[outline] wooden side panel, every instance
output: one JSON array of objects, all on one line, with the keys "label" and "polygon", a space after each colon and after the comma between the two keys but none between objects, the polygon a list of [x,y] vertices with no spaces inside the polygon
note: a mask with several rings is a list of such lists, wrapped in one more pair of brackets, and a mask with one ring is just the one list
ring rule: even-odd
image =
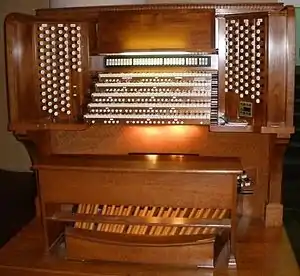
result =
[{"label": "wooden side panel", "polygon": [[287,50],[286,48],[287,54],[287,75],[286,98],[286,125],[292,127],[293,125],[294,104],[295,82],[295,75],[296,43],[296,34],[295,11],[295,7],[290,6],[286,8],[287,12]]},{"label": "wooden side panel", "polygon": [[286,62],[286,49],[287,45],[286,32],[286,17],[281,14],[271,14],[269,17],[268,52],[268,95],[267,99],[268,104],[267,117],[268,122],[267,123],[268,126],[281,126],[285,124],[286,116],[286,75],[287,71]]},{"label": "wooden side panel", "polygon": [[17,42],[17,28],[12,19],[6,18],[5,25],[5,29],[6,51],[6,67],[7,81],[8,99],[9,123],[12,124],[18,122],[18,111],[19,105],[17,100],[18,98],[18,83],[16,77],[18,73],[18,68],[15,61],[17,58],[17,54],[14,48]]},{"label": "wooden side panel", "polygon": [[104,11],[99,14],[98,29],[98,51],[101,53],[115,53],[127,51],[154,50],[161,50],[165,49],[172,50],[195,51],[208,51],[214,49],[215,28],[214,25],[215,19],[213,11],[209,10],[204,11],[200,10],[180,9],[176,10],[164,9],[160,11],[152,10],[139,11],[141,10],[119,11],[118,13],[111,11]]},{"label": "wooden side panel", "polygon": [[5,19],[6,56],[7,80],[8,91],[10,127],[12,130],[16,130],[18,124],[38,119],[39,111],[36,102],[37,100],[34,87],[34,64],[33,51],[34,53],[32,36],[33,30],[33,17],[19,14],[11,14]]},{"label": "wooden side panel", "polygon": [[[38,21],[36,17],[20,14],[10,14],[6,19],[5,23],[6,33],[6,57],[8,90],[10,121],[10,129],[22,132],[30,130],[38,130],[50,128],[55,123],[57,129],[66,129],[66,124],[73,122],[77,122],[81,115],[84,98],[88,85],[87,72],[88,74],[88,25],[80,23],[68,23],[53,21]],[[60,126],[59,123],[65,123]]]},{"label": "wooden side panel", "polygon": [[39,182],[43,203],[76,203],[99,204],[153,206],[168,206],[190,208],[196,207],[215,208],[225,208],[232,209],[233,199],[233,175],[221,174],[217,175],[213,174],[159,173],[135,173],[78,171],[66,170],[40,170],[39,175]]}]

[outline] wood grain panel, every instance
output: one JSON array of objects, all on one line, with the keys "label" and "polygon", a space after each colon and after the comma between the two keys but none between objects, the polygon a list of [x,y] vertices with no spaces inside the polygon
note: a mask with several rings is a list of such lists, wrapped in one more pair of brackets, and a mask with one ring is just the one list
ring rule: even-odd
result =
[{"label": "wood grain panel", "polygon": [[286,96],[285,92],[286,88],[286,54],[285,56],[287,43],[286,36],[286,17],[279,14],[271,14],[269,17],[269,42],[268,46],[269,52],[268,58],[269,62],[268,67],[268,95],[267,99],[266,99],[268,103],[267,112],[268,117],[267,118],[269,126],[274,125],[281,125],[285,124],[285,118]]},{"label": "wood grain panel", "polygon": [[287,38],[288,36],[287,43],[287,83],[286,92],[287,96],[286,101],[286,126],[293,126],[294,105],[295,89],[295,70],[296,48],[296,34],[295,11],[294,7],[287,7],[286,11],[287,13]]},{"label": "wood grain panel", "polygon": [[270,185],[269,194],[269,203],[281,203],[282,193],[282,182],[283,162],[284,156],[287,148],[287,144],[276,144],[272,149],[272,153],[270,163],[271,170],[270,175],[270,181],[273,185]]},{"label": "wood grain panel", "polygon": [[49,170],[39,170],[39,182],[42,198],[44,203],[50,202],[57,203],[82,203],[97,204],[128,205],[137,205],[141,206],[148,205],[155,206],[192,207],[219,208],[232,208],[234,177],[227,174],[199,174],[159,173],[131,173],[105,172]]},{"label": "wood grain panel", "polygon": [[114,53],[130,51],[151,50],[160,50],[165,49],[172,50],[195,51],[205,51],[214,49],[214,12],[209,10],[203,11],[196,11],[185,9],[187,10],[163,10],[157,11],[153,10],[137,11],[119,11],[118,13],[107,11],[100,12],[98,24],[98,51],[101,53]]},{"label": "wood grain panel", "polygon": [[[108,239],[110,235],[106,233],[99,234],[101,240],[94,239],[92,240],[86,238],[80,234],[80,230],[71,229],[67,234],[67,255],[70,259],[101,260],[124,262],[131,262],[149,264],[158,264],[182,266],[207,267],[214,267],[214,262],[215,252],[214,247],[216,247],[214,237],[203,241],[200,236],[193,237],[198,239],[194,243],[190,242],[185,244],[180,244],[178,238],[176,237],[178,244],[163,245],[155,244],[148,246],[144,244],[137,244],[133,245],[114,242],[110,242]],[[223,245],[226,243],[223,239]],[[112,234],[112,239],[114,238]]]},{"label": "wood grain panel", "polygon": [[[24,70],[24,68],[35,68],[33,58],[34,54],[32,34],[33,28],[33,18],[34,17],[20,14],[11,14],[6,17],[5,23],[7,44],[6,45],[6,61],[8,73],[8,97],[10,106],[9,110],[10,114],[10,125],[11,129],[15,129],[16,124],[32,120],[37,119],[39,114],[38,104],[38,98],[35,92],[34,81],[34,70]],[[31,90],[31,94],[27,92]],[[28,108],[29,105],[32,108]]]}]

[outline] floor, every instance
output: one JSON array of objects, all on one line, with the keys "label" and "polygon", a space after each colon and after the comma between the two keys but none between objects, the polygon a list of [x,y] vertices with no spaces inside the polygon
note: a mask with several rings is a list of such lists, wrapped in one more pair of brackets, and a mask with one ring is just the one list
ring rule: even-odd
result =
[{"label": "floor", "polygon": [[263,276],[299,276],[299,268],[293,254],[287,237],[285,231],[281,228],[272,228],[266,229],[260,221],[246,220],[243,222],[246,227],[240,227],[237,233],[236,258],[238,262],[237,270],[229,270],[221,264],[217,270],[202,269],[190,268],[147,265],[139,265],[115,263],[101,263],[74,261],[68,261],[63,258],[65,256],[61,248],[57,248],[62,255],[60,259],[50,254],[47,255],[43,254],[43,247],[42,230],[40,224],[33,221],[8,243],[0,251],[0,275],[11,276],[44,276],[45,274],[51,276],[66,276],[70,275],[79,276],[113,275],[126,276],[220,276]]}]

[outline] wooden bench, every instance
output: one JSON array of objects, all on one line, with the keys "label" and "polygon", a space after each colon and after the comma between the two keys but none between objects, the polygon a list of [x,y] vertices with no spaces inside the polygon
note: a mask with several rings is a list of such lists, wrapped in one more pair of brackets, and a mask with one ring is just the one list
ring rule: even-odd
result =
[{"label": "wooden bench", "polygon": [[45,249],[49,250],[65,235],[67,258],[81,260],[99,260],[191,266],[202,267],[215,267],[221,250],[234,251],[234,229],[236,225],[237,195],[237,175],[242,173],[241,165],[238,159],[234,158],[167,155],[126,155],[122,156],[54,156],[40,161],[34,166],[38,171],[39,186],[47,245]]}]

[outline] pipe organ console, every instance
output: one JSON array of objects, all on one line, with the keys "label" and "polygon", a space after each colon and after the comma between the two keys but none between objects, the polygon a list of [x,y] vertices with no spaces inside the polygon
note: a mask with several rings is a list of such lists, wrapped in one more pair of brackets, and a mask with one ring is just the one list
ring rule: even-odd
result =
[{"label": "pipe organ console", "polygon": [[71,260],[105,261],[213,268],[224,262],[229,267],[235,267],[236,234],[242,217],[264,220],[266,227],[280,226],[282,222],[281,187],[282,160],[285,149],[293,130],[294,65],[295,37],[294,8],[280,4],[226,5],[156,5],[55,9],[38,10],[35,16],[14,13],[6,16],[5,29],[9,122],[9,128],[28,149],[37,177],[39,189],[38,204],[44,231],[45,251],[55,254],[59,249]]},{"label": "pipe organ console", "polygon": [[[95,87],[91,95],[91,102],[87,104],[88,111],[83,117],[86,122],[95,123],[113,124],[160,125],[172,125],[199,124],[206,125],[218,123],[218,79],[217,68],[218,62],[217,55],[207,55],[195,53],[178,54],[176,53],[155,53],[154,51],[153,55],[141,56],[122,55],[103,57],[103,61],[106,68],[125,67],[137,68],[138,67],[153,67],[157,70],[162,67],[171,68],[175,66],[178,68],[178,72],[172,72],[172,69],[167,71],[156,71],[144,72],[140,72],[136,69],[139,72],[128,72],[98,73],[97,79],[94,85]],[[197,67],[203,69],[200,71],[190,71],[189,68]]]}]

